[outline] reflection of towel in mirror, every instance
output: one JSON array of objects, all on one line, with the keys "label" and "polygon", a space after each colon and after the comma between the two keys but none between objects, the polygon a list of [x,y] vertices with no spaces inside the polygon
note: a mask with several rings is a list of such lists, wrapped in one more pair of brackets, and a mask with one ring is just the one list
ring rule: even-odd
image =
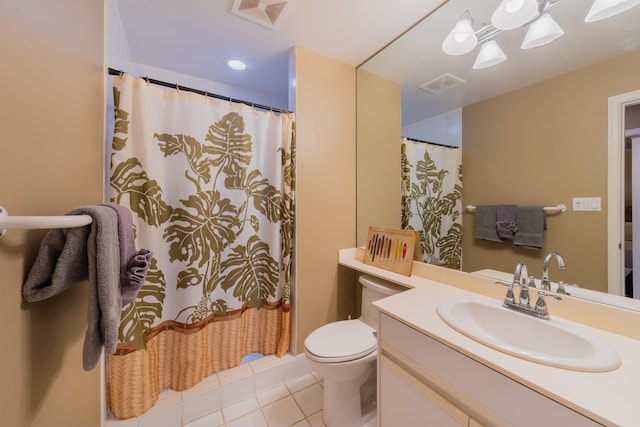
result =
[{"label": "reflection of towel in mirror", "polygon": [[543,232],[546,227],[546,218],[543,206],[539,205],[532,205],[528,206],[516,206],[516,221],[517,231],[514,235],[513,240],[513,245],[530,249],[541,249],[543,245]]},{"label": "reflection of towel in mirror", "polygon": [[68,215],[91,215],[92,223],[86,226],[67,229],[52,229],[45,236],[40,246],[39,252],[24,284],[22,290],[24,300],[28,302],[36,302],[58,295],[77,283],[89,279],[89,295],[87,321],[87,330],[85,335],[83,355],[83,369],[93,370],[98,364],[103,346],[108,354],[114,354],[116,347],[122,306],[119,285],[119,258],[117,230],[117,216],[113,210],[105,206],[83,206],[68,213]]},{"label": "reflection of towel in mirror", "polygon": [[505,239],[512,240],[514,235],[517,230],[517,226],[515,222],[516,212],[516,205],[497,205],[497,219],[496,226],[498,234],[501,239]]},{"label": "reflection of towel in mirror", "polygon": [[133,233],[133,225],[131,211],[127,208],[114,203],[111,203],[106,205],[114,210],[117,215],[118,221],[118,233],[120,256],[120,289],[122,297],[122,306],[125,306],[135,299],[142,284],[143,286],[153,253],[145,249],[136,251],[135,243]]},{"label": "reflection of towel in mirror", "polygon": [[474,237],[484,240],[498,242],[502,242],[498,234],[496,226],[497,216],[497,205],[480,205],[476,207],[474,218]]}]

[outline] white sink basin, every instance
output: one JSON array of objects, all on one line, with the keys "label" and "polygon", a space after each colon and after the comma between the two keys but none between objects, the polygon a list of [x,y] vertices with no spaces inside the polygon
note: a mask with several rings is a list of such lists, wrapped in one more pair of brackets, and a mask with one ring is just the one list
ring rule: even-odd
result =
[{"label": "white sink basin", "polygon": [[602,372],[614,370],[621,365],[618,354],[609,344],[580,325],[566,320],[555,318],[548,320],[541,319],[503,307],[501,302],[487,299],[453,298],[441,302],[437,308],[437,313],[446,324],[466,336],[487,346],[519,358],[546,365],[580,371]]}]

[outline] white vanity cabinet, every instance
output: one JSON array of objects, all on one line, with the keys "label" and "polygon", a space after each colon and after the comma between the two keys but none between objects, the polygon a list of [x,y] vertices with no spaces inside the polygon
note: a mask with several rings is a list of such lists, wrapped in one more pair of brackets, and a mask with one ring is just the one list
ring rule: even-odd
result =
[{"label": "white vanity cabinet", "polygon": [[378,420],[381,427],[446,426],[516,426],[520,427],[535,426],[597,426],[601,424],[525,386],[384,313],[380,313],[379,338],[378,379]]},{"label": "white vanity cabinet", "polygon": [[380,382],[383,387],[382,401],[383,407],[380,414],[380,426],[410,426],[431,425],[441,427],[468,427],[470,416],[428,386],[422,381],[414,376],[387,356],[383,355],[380,359]]}]

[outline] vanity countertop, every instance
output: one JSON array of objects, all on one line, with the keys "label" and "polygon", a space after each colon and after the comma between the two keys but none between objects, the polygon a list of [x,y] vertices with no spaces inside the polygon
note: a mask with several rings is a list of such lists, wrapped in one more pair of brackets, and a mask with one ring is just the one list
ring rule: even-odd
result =
[{"label": "vanity countertop", "polygon": [[[339,264],[407,286],[408,290],[373,303],[379,310],[508,377],[605,425],[640,426],[640,417],[637,406],[640,395],[640,341],[629,337],[586,325],[584,327],[607,342],[616,349],[622,362],[619,368],[610,372],[592,373],[557,368],[526,361],[487,347],[459,333],[444,323],[435,310],[441,301],[451,298],[490,298],[492,296],[482,295],[421,276],[403,276],[363,264],[352,252],[341,252]],[[554,316],[553,307],[549,311]]]}]

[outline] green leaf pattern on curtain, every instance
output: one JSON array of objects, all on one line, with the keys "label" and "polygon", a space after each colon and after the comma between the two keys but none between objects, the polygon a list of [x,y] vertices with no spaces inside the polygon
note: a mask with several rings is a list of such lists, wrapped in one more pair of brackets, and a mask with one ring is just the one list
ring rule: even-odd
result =
[{"label": "green leaf pattern on curtain", "polygon": [[162,316],[162,306],[165,299],[165,291],[166,283],[163,275],[157,266],[157,260],[153,259],[151,263],[151,267],[147,273],[145,285],[140,290],[136,299],[125,307],[121,316],[121,323],[119,333],[119,341],[130,344],[133,348],[144,348],[145,344],[144,339],[144,333],[149,330],[154,321]]},{"label": "green leaf pattern on curtain", "polygon": [[[124,195],[128,195],[130,199],[130,209],[141,218],[144,218],[149,225],[157,226],[169,220],[173,209],[163,201],[161,197],[162,190],[156,181],[149,179],[145,171],[141,169],[141,162],[134,158],[132,158],[112,167],[112,172],[110,181],[114,196],[112,200],[119,204]],[[117,151],[114,144],[113,150]]]},{"label": "green leaf pattern on curtain", "polygon": [[[123,83],[114,85],[115,123],[111,163],[111,200],[131,208],[138,235],[146,233],[142,239],[154,253],[152,267],[138,296],[123,312],[119,340],[136,348],[144,348],[144,334],[152,327],[170,318],[177,321],[191,323],[244,306],[260,308],[266,300],[277,301],[283,296],[282,284],[288,285],[292,250],[295,137],[289,138],[290,142],[267,151],[260,151],[262,164],[279,164],[280,182],[272,182],[253,161],[254,136],[246,132],[245,118],[241,112],[227,112],[211,124],[203,135],[157,131],[145,137],[143,149],[132,149],[129,120],[136,111],[133,102],[124,103],[122,92],[127,89]],[[158,167],[140,153],[157,149],[168,163],[161,173],[171,177],[159,176]],[[172,303],[168,313],[166,298],[169,292],[182,297],[180,304]],[[291,116],[289,125],[281,125],[293,136],[294,130]],[[169,270],[176,270],[174,281],[166,278]],[[181,190],[174,189],[179,180]],[[170,291],[171,281],[176,289]],[[124,110],[127,104],[132,110]]]},{"label": "green leaf pattern on curtain", "polygon": [[418,231],[425,262],[438,265],[444,265],[459,268],[462,260],[462,168],[460,160],[460,150],[436,146],[432,144],[417,143],[404,139],[401,148],[402,197],[401,204],[401,223],[403,229],[410,229]]}]

